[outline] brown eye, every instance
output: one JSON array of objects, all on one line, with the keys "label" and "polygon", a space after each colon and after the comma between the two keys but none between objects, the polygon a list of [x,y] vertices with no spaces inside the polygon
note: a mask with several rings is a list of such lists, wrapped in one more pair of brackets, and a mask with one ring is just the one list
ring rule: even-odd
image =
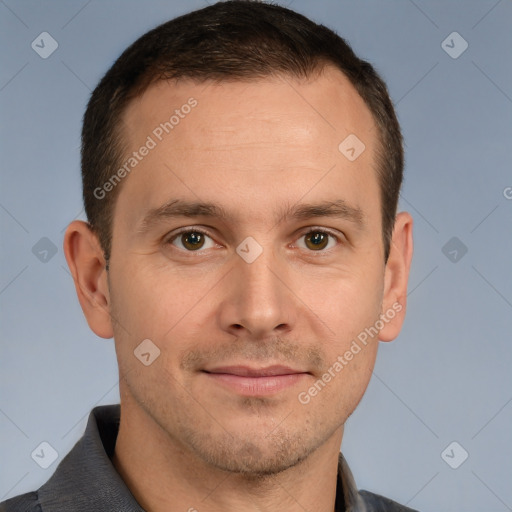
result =
[{"label": "brown eye", "polygon": [[343,235],[339,235],[325,229],[319,228],[311,228],[309,231],[300,236],[296,243],[298,247],[308,252],[316,252],[322,254],[327,254],[331,249],[335,249],[342,244]]},{"label": "brown eye", "polygon": [[313,231],[305,235],[305,242],[307,247],[315,251],[324,249],[327,245],[329,241],[330,234],[319,231]]},{"label": "brown eye", "polygon": [[181,250],[190,252],[205,249],[213,248],[215,244],[209,235],[198,230],[188,230],[177,234],[168,240],[167,244],[173,245]]},{"label": "brown eye", "polygon": [[189,232],[181,234],[181,241],[184,247],[190,250],[196,250],[201,248],[204,244],[204,234],[197,232]]}]

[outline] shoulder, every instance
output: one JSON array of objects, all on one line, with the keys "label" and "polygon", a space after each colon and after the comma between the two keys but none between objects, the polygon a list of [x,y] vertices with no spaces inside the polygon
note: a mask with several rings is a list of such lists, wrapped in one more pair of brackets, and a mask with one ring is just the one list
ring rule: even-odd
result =
[{"label": "shoulder", "polygon": [[0,503],[0,512],[43,512],[38,498],[38,491],[34,491],[28,493],[17,496]]},{"label": "shoulder", "polygon": [[368,491],[363,490],[359,492],[368,512],[418,512],[418,511],[402,505],[390,499],[380,495],[372,493]]}]

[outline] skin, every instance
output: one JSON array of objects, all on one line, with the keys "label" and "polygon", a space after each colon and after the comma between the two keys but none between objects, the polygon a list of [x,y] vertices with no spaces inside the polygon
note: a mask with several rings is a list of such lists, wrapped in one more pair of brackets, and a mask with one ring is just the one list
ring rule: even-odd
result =
[{"label": "skin", "polygon": [[[285,77],[225,83],[158,82],[130,104],[124,116],[127,155],[141,146],[154,129],[192,96],[199,103],[123,180],[114,213],[112,251],[108,273],[97,237],[83,221],[72,221],[65,234],[64,250],[89,327],[101,338],[114,338],[120,373],[121,423],[113,462],[139,503],[150,511],[182,510],[237,511],[303,510],[332,511],[334,507],[338,456],[345,422],[360,401],[370,379],[380,341],[391,341],[399,334],[405,314],[407,283],[412,253],[412,219],[407,212],[397,214],[389,259],[385,265],[379,188],[374,167],[378,133],[370,112],[348,80],[338,71],[327,67],[322,74],[306,81]],[[304,372],[294,385],[268,396],[245,396],[222,385],[202,370],[238,364],[261,368],[279,363]],[[228,213],[228,217],[170,217],[141,233],[142,220],[148,211],[174,199],[220,203]],[[308,390],[349,348],[354,339],[398,303],[403,307],[306,405],[298,401],[298,394]],[[341,200],[362,212],[362,225],[352,219],[330,217],[278,220],[283,206]],[[202,249],[188,252],[181,236],[173,237],[179,228],[201,228],[207,232]],[[367,147],[352,163],[337,148],[349,134],[355,134]],[[151,339],[161,355],[146,367],[133,354],[143,339]],[[235,250],[250,235],[263,248],[260,257],[248,264]],[[308,238],[308,232],[331,231],[335,236],[320,251]]]}]

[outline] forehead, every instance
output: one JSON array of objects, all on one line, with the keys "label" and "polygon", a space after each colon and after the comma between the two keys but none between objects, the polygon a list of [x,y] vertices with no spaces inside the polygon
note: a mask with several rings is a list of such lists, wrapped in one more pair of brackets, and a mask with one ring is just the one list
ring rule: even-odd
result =
[{"label": "forehead", "polygon": [[[130,200],[131,222],[136,222],[140,211],[157,207],[177,196],[208,200],[223,198],[233,207],[243,208],[256,218],[286,195],[289,203],[296,202],[307,193],[311,199],[316,193],[320,198],[336,186],[350,190],[352,202],[361,202],[365,194],[378,195],[374,165],[374,156],[377,143],[377,130],[369,109],[345,76],[337,70],[327,68],[322,74],[310,80],[300,80],[284,75],[255,80],[194,83],[183,80],[178,82],[160,81],[149,87],[144,94],[130,102],[124,114],[122,131],[127,149],[125,161],[138,149],[149,143],[152,147],[130,172],[119,198],[120,202]],[[355,161],[348,158],[363,148],[363,152]]]},{"label": "forehead", "polygon": [[[345,131],[352,129],[364,137],[375,128],[371,113],[361,97],[344,74],[331,66],[326,66],[320,74],[316,73],[308,79],[300,79],[284,74],[257,79],[196,82],[184,79],[177,81],[160,80],[149,86],[144,93],[131,101],[122,116],[125,139],[135,143],[140,131],[150,133],[162,122],[169,121],[174,113],[181,119],[189,113],[181,111],[192,97],[200,107],[194,110],[194,117],[202,116],[202,134],[210,128],[210,135],[216,134],[220,136],[227,131],[231,141],[236,142],[237,137],[243,139],[252,131],[251,122],[261,120],[269,124],[290,121],[283,128],[294,129],[296,136],[301,132],[306,135],[305,128],[315,129],[341,137]],[[229,132],[230,124],[239,129],[243,124],[246,130]],[[181,135],[186,135],[187,131],[180,129]],[[259,141],[262,134],[257,133]]]}]

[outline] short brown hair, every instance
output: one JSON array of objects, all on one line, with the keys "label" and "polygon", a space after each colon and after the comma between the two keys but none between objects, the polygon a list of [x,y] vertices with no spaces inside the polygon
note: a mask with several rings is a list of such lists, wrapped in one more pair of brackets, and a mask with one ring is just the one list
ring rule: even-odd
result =
[{"label": "short brown hair", "polygon": [[129,102],[141,94],[155,81],[185,78],[197,81],[250,80],[279,74],[299,78],[308,78],[328,65],[334,66],[348,78],[371,111],[380,135],[380,147],[377,153],[377,171],[381,194],[382,227],[385,256],[387,260],[403,174],[403,142],[399,124],[385,84],[371,65],[357,57],[347,42],[327,27],[317,24],[304,16],[281,6],[250,0],[234,0],[217,3],[171,20],[146,33],[126,49],[107,72],[93,92],[84,115],[82,138],[81,159],[84,206],[91,227],[97,235],[108,262],[111,251],[113,216],[116,199],[121,187],[117,186],[100,200],[94,192],[103,186],[114,174],[120,165],[124,150],[122,134],[122,116]]}]

